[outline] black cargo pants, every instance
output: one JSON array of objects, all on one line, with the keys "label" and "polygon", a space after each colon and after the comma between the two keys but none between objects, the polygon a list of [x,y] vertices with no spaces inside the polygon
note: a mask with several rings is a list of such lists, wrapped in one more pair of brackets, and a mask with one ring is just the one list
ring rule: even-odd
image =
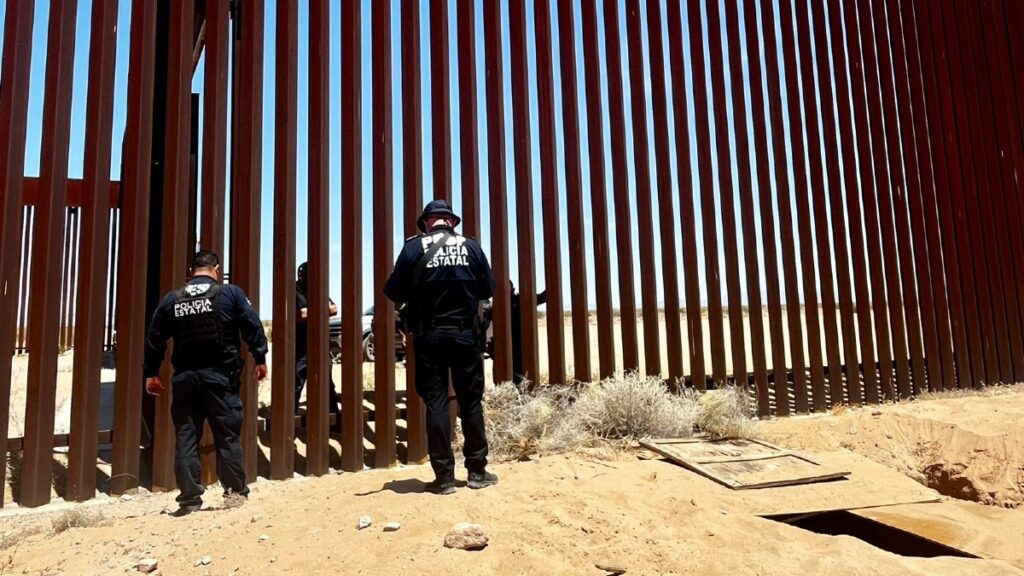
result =
[{"label": "black cargo pants", "polygon": [[414,338],[416,391],[425,402],[427,414],[428,449],[432,468],[438,479],[454,480],[455,459],[451,444],[451,425],[448,408],[448,375],[450,371],[459,406],[465,443],[463,451],[466,467],[470,472],[483,471],[486,467],[488,450],[482,405],[484,385],[483,364],[479,342],[473,331],[456,328],[440,327]]},{"label": "black cargo pants", "polygon": [[200,505],[205,488],[201,480],[199,444],[204,422],[209,422],[217,453],[217,473],[225,491],[245,496],[249,493],[245,477],[240,436],[243,414],[239,391],[240,384],[237,375],[230,376],[220,371],[210,369],[176,372],[172,382],[173,399],[171,413],[176,432],[175,473],[180,493],[177,499],[180,506]]}]

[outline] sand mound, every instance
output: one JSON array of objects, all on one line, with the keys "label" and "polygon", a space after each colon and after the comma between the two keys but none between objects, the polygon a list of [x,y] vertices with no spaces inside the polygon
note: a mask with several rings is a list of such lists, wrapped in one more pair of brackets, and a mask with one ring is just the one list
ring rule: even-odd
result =
[{"label": "sand mound", "polygon": [[940,397],[891,406],[858,408],[830,416],[799,417],[763,423],[761,432],[769,440],[799,449],[814,450],[845,448],[866,456],[903,473],[949,497],[1010,508],[1024,506],[1024,386],[989,390],[985,395]]}]

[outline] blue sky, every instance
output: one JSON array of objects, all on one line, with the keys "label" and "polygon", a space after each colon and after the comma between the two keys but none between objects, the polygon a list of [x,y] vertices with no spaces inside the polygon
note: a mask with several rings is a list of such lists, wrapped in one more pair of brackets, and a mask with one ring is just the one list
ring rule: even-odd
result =
[{"label": "blue sky", "polygon": [[[662,248],[675,250],[677,260],[681,259],[681,231],[677,219],[677,240],[672,247],[662,246],[658,229],[657,211],[666,209],[679,213],[675,128],[669,127],[671,167],[673,176],[673,206],[658,206],[649,79],[641,86],[632,85],[628,78],[629,48],[626,36],[625,2],[619,2],[620,33],[627,140],[623,143],[629,156],[629,189],[631,198],[631,220],[633,229],[633,260],[639,262],[638,250],[636,249],[638,219],[636,214],[633,145],[633,124],[629,104],[632,90],[645,89],[656,244],[656,276],[660,303],[663,296],[660,276]],[[331,0],[331,294],[337,300],[341,294],[340,165],[337,160],[341,155],[340,121],[340,31],[339,0]],[[377,104],[371,98],[371,2],[362,0],[362,165],[365,219],[363,297],[368,305],[372,300],[372,201],[371,201],[373,150],[370,142],[372,107]],[[488,184],[492,177],[504,177],[509,191],[509,222],[515,224],[514,168],[507,2],[502,1],[505,101],[506,175],[490,175],[484,140],[478,142],[482,202],[481,240],[488,251],[490,246]],[[276,0],[266,0],[265,86],[264,86],[264,136],[263,137],[265,163],[263,164],[263,227],[269,232],[273,222],[274,70],[276,64],[274,50]],[[611,146],[613,145],[608,131],[607,68],[605,67],[604,24],[602,9],[597,9],[601,40],[602,97],[600,102],[586,102],[583,70],[582,38],[579,6],[575,6],[573,25],[576,29],[576,55],[579,100],[578,111],[581,131],[582,181],[585,195],[590,191],[590,166],[586,143],[589,129],[599,129],[586,125],[586,111],[589,105],[604,108],[604,124],[600,127],[604,135],[606,166],[605,180],[610,187],[611,180]],[[69,176],[80,179],[85,148],[85,110],[86,106],[90,1],[79,1]],[[32,81],[30,89],[28,146],[26,152],[26,172],[28,175],[38,175],[44,82],[46,24],[50,1],[36,0],[36,24],[33,39]],[[299,2],[298,262],[306,257],[305,219],[307,142],[307,120],[308,47],[303,40],[308,37],[308,8],[306,2]],[[401,74],[400,74],[402,1],[392,0],[392,37],[393,98],[394,131],[395,232],[402,232],[401,183],[402,181]],[[125,125],[125,102],[127,93],[128,42],[130,33],[130,1],[121,0],[118,24],[117,80],[112,177],[120,179],[120,150]],[[541,236],[540,161],[537,128],[536,46],[532,31],[534,22],[534,1],[527,0],[528,66],[530,83],[531,155],[537,248],[544,247]],[[454,202],[457,211],[461,208],[460,147],[469,144],[461,142],[457,67],[467,65],[458,61],[456,50],[457,16],[454,2],[449,2],[450,93],[452,94],[452,170]],[[712,178],[717,188],[721,168],[715,153],[711,175],[701,174],[696,160],[694,124],[705,121],[704,110],[698,115],[693,104],[689,31],[684,22],[683,50],[687,63],[686,94],[677,94],[678,82],[669,83],[669,111],[672,99],[685,98],[689,112],[692,176],[696,191],[702,178]],[[423,153],[429,155],[432,130],[430,87],[429,0],[421,0]],[[561,212],[564,218],[567,212],[564,197],[563,150],[560,117],[562,105],[561,78],[559,63],[559,28],[568,24],[559,21],[552,1],[552,60],[554,65],[557,154]],[[482,0],[477,0],[475,25],[477,42],[474,66],[476,67],[478,134],[487,135],[486,87],[484,85],[483,63],[484,63]],[[735,150],[734,117],[729,74],[726,74],[726,99],[723,103],[709,98],[710,106],[725,105],[729,122],[726,128],[711,123],[712,150],[715,150],[715,138],[727,137]],[[261,281],[261,303],[266,314],[272,301],[271,247],[266,239],[261,250],[263,276]],[[661,32],[664,44],[668,46],[666,3],[676,0],[641,0],[644,70],[650,71],[648,47],[647,48],[648,22],[647,23],[646,2],[658,1],[662,3],[663,24]],[[772,8],[776,11],[776,36],[779,34],[779,18],[793,18],[792,14],[778,14],[778,5],[738,1],[742,29],[743,10]],[[562,254],[563,290],[569,290],[567,227],[562,226],[561,254]],[[590,225],[590,201],[585,197],[587,264],[591,275],[594,267],[589,247],[593,245]],[[425,199],[432,197],[432,163],[426,155],[423,163]],[[706,299],[704,286],[704,253],[700,245],[697,247],[702,300]],[[715,208],[721,245],[723,237],[734,232],[721,229],[721,202],[716,192]],[[516,237],[510,238],[512,277],[517,278]],[[819,98],[811,79],[803,79],[804,98]],[[201,62],[193,81],[193,91],[203,92],[203,63]],[[538,287],[546,284],[541,253],[537,255]],[[701,206],[697,204],[696,233],[699,244],[702,236]],[[637,305],[640,305],[639,264],[634,264]],[[730,166],[734,190],[738,190],[737,169],[734,156]],[[744,65],[743,80],[749,109],[749,79]],[[780,144],[790,150],[794,142],[771,142],[771,131],[768,134],[770,148]],[[785,167],[793,187],[803,176],[795,180],[791,165]],[[751,122],[744,122],[750,143],[754,143]],[[725,3],[720,3],[723,36],[725,35]],[[762,252],[760,217],[758,216],[758,251]],[[746,294],[745,269],[741,266],[740,279]],[[736,194],[736,222],[740,225],[739,198]],[[748,57],[745,40],[741,40],[740,49],[744,52],[744,64]],[[723,45],[724,65],[728,67],[728,45]],[[724,252],[720,254],[722,276],[726,276]],[[612,198],[609,190],[605,197],[612,215]],[[395,237],[395,248],[397,252],[403,240],[401,237]],[[816,39],[816,43],[843,40],[834,38]],[[616,302],[618,298],[618,283],[612,282]],[[777,168],[769,155],[769,168],[773,173]],[[0,20],[4,19],[5,5],[0,5]],[[612,269],[615,274],[617,267],[613,249]],[[590,303],[594,305],[593,285],[590,286]],[[710,75],[712,63],[704,58]],[[775,189],[755,193],[775,194]],[[763,63],[764,54],[753,55]],[[664,54],[666,70],[668,70],[668,54]],[[790,118],[782,118],[788,130]],[[707,27],[704,21],[705,43],[707,42]],[[757,186],[756,174],[752,175],[752,183]],[[844,61],[840,73],[847,73]],[[685,0],[681,10],[686,18]],[[263,239],[272,238],[268,232]],[[682,278],[680,278],[680,291],[682,290]]]}]

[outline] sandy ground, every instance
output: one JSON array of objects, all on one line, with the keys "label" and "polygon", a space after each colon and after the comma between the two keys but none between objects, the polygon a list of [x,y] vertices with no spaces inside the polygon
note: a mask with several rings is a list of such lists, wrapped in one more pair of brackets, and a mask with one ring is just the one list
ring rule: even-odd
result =
[{"label": "sandy ground", "polygon": [[1024,384],[1006,387],[992,387],[980,392],[957,393],[932,397],[899,404],[836,411],[834,415],[804,416],[779,419],[761,423],[761,435],[775,443],[805,450],[851,450],[901,472],[950,497],[1011,508],[1024,506]]},{"label": "sandy ground", "polygon": [[[914,574],[985,575],[1024,574],[1024,561],[1019,559],[912,558],[889,553],[853,537],[821,535],[757,516],[767,496],[732,491],[663,460],[637,458],[645,454],[634,451],[557,455],[492,466],[502,479],[498,487],[478,492],[462,488],[455,496],[442,498],[421,492],[430,468],[417,466],[278,482],[257,481],[249,504],[237,509],[226,509],[213,489],[205,511],[178,520],[160,513],[174,506],[172,494],[138,494],[130,501],[102,498],[73,512],[84,526],[55,533],[53,525],[66,505],[56,503],[42,511],[25,512],[12,507],[0,513],[0,573],[57,574],[133,573],[139,559],[157,558],[161,574],[582,574],[605,575],[595,564],[623,566],[631,574]],[[964,397],[943,397],[884,407],[851,410],[838,414],[761,422],[760,433],[767,440],[828,458],[854,458],[850,450],[877,461],[855,472],[857,498],[883,498],[905,492],[908,482],[920,494],[940,495],[899,475],[903,473],[929,484],[914,455],[934,452],[945,463],[974,458],[977,474],[966,467],[964,475],[992,481],[992,504],[1018,503],[1004,475],[982,471],[982,462],[1005,462],[1008,469],[1023,470],[1024,389],[1016,386]],[[443,548],[444,535],[456,522],[482,523],[491,539],[490,547],[477,553]],[[1024,510],[1000,510],[997,519],[971,528],[981,540],[1024,531]],[[354,527],[360,515],[371,515],[375,525],[360,532]],[[828,498],[809,498],[800,505],[829,507]],[[380,527],[393,520],[402,523],[399,532],[384,533]],[[996,510],[975,503],[959,504],[976,510]],[[834,492],[829,485],[818,485],[818,494]],[[205,555],[212,563],[194,566]],[[1008,451],[988,453],[1000,444]]]}]

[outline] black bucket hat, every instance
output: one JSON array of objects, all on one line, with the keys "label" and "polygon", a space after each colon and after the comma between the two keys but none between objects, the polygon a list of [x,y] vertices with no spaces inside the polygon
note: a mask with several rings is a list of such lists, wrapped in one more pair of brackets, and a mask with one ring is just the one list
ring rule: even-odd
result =
[{"label": "black bucket hat", "polygon": [[458,226],[461,222],[461,218],[454,213],[449,203],[445,200],[441,199],[437,199],[430,202],[426,205],[421,215],[417,221],[417,226],[421,232],[426,232],[426,222],[427,218],[432,216],[437,217],[445,217],[454,221],[453,227]]}]

